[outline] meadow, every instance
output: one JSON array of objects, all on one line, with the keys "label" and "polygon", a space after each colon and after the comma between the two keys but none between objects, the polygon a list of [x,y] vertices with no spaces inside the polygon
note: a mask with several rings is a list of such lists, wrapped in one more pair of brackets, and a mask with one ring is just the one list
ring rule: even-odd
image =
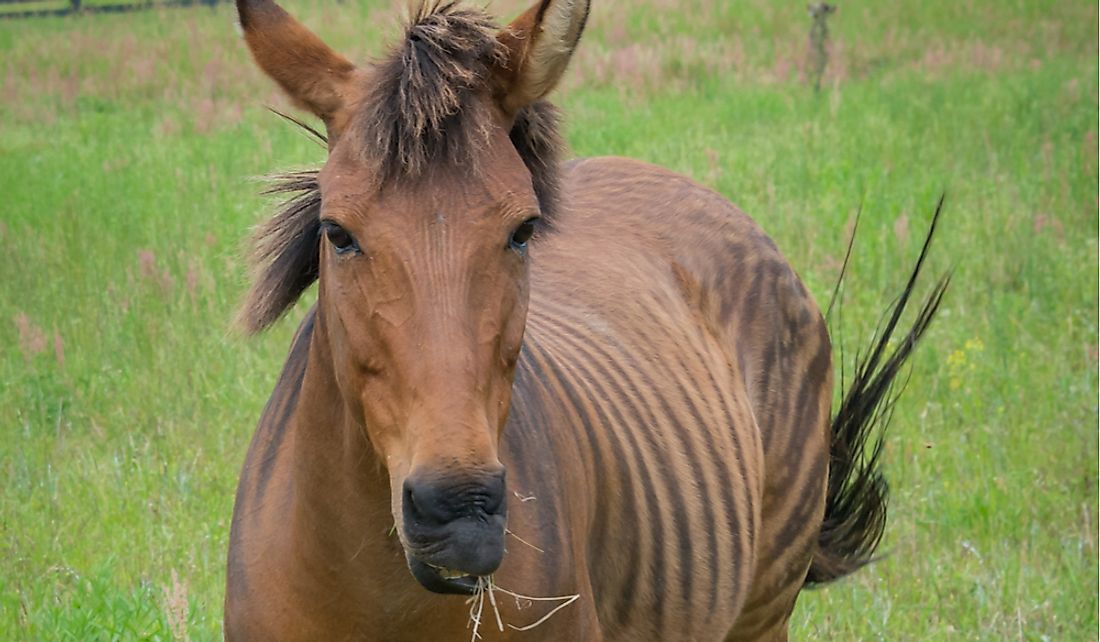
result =
[{"label": "meadow", "polygon": [[[919,350],[888,436],[884,467],[894,489],[882,560],[835,586],[803,594],[792,622],[796,640],[1094,640],[1097,634],[1098,324],[1097,3],[1020,0],[845,2],[830,20],[829,64],[815,93],[805,2],[669,0],[597,1],[581,48],[555,101],[564,109],[572,155],[627,155],[670,167],[713,187],[758,219],[824,306],[833,287],[857,210],[863,210],[835,341],[848,365],[906,276],[940,193],[947,192],[946,209],[928,272],[955,275],[939,318]],[[310,297],[266,335],[248,339],[230,325],[246,285],[245,241],[269,207],[258,178],[273,170],[317,165],[325,151],[263,107],[292,108],[253,66],[235,30],[232,5],[0,22],[0,640],[220,639],[225,553],[236,480],[253,427],[279,372],[290,337]],[[401,2],[288,3],[287,8],[356,62],[379,56],[398,33]],[[511,18],[523,3],[497,0],[490,10]]]}]

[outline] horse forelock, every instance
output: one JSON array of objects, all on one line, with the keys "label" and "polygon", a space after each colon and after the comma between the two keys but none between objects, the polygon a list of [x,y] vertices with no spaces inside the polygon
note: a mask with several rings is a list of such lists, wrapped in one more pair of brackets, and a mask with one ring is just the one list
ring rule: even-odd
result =
[{"label": "horse forelock", "polygon": [[441,164],[453,167],[470,167],[476,160],[476,151],[488,143],[491,124],[479,96],[488,85],[493,65],[503,59],[504,49],[495,36],[498,28],[488,15],[480,10],[461,6],[454,2],[420,3],[405,31],[404,37],[385,59],[374,66],[373,73],[368,74],[366,95],[353,120],[351,135],[362,143],[362,156],[380,181],[416,179]]},{"label": "horse forelock", "polygon": [[[401,42],[367,76],[368,89],[352,120],[349,136],[361,146],[361,157],[378,181],[389,184],[416,180],[438,169],[457,169],[467,173],[478,173],[478,151],[489,144],[494,119],[485,98],[492,95],[493,69],[507,63],[507,49],[497,38],[500,28],[485,11],[452,1],[421,2],[414,10]],[[558,113],[550,103],[539,102],[519,112],[509,135],[531,173],[544,217],[550,214],[556,199],[556,171],[562,143],[558,133]]]},{"label": "horse forelock", "polygon": [[[453,1],[425,0],[416,6],[401,42],[366,76],[369,86],[347,133],[359,143],[361,159],[380,184],[397,185],[422,179],[437,168],[477,173],[477,152],[489,143],[493,117],[482,98],[491,92],[492,67],[503,62],[504,48],[496,38],[499,28],[486,12]],[[258,227],[252,238],[252,285],[237,319],[248,333],[261,332],[283,315],[318,277],[321,199],[316,169],[276,175],[267,193],[291,195],[270,219]],[[539,101],[519,111],[508,136],[530,173],[546,229],[551,229],[559,198],[559,161],[563,143],[559,133],[559,111],[548,101]],[[314,129],[289,118],[322,139]]]}]

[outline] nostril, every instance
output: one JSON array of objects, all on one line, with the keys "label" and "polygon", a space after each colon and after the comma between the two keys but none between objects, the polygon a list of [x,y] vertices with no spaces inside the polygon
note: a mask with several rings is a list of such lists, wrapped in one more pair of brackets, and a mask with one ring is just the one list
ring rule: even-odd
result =
[{"label": "nostril", "polygon": [[441,501],[441,497],[437,487],[430,483],[424,483],[409,479],[403,484],[404,508],[406,517],[425,525],[433,525],[447,523],[452,517],[446,507]]},{"label": "nostril", "polygon": [[500,473],[492,476],[488,481],[485,488],[484,502],[483,506],[486,513],[492,515],[500,513],[503,507],[504,501],[505,480],[503,470]]},{"label": "nostril", "polygon": [[417,508],[415,494],[412,486],[408,480],[406,480],[403,485],[403,502],[405,511],[415,517],[419,517],[420,512]]},{"label": "nostril", "polygon": [[453,512],[448,505],[445,491],[437,484],[427,481],[408,478],[403,485],[403,493],[405,517],[424,526],[435,526],[445,524],[454,518]]}]

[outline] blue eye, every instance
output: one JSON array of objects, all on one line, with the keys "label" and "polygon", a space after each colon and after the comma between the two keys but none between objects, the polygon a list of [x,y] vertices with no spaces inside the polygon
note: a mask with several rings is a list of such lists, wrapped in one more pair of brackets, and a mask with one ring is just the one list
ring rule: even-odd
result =
[{"label": "blue eye", "polygon": [[326,220],[321,222],[321,226],[322,232],[339,256],[350,253],[360,253],[360,249],[356,241],[352,235],[339,225],[331,221]]},{"label": "blue eye", "polygon": [[513,233],[509,241],[509,248],[519,251],[526,249],[528,243],[535,231],[535,225],[538,219],[537,217],[533,217],[520,224]]}]

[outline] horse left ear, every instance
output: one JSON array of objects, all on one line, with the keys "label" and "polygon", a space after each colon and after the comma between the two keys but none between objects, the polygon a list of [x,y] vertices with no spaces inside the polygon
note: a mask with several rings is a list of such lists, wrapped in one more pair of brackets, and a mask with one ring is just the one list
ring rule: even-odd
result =
[{"label": "horse left ear", "polygon": [[509,116],[513,116],[521,109],[536,102],[550,92],[560,80],[581,36],[588,16],[590,4],[589,0],[540,0],[499,33],[498,39],[507,50],[506,61],[496,69],[499,104]]}]

